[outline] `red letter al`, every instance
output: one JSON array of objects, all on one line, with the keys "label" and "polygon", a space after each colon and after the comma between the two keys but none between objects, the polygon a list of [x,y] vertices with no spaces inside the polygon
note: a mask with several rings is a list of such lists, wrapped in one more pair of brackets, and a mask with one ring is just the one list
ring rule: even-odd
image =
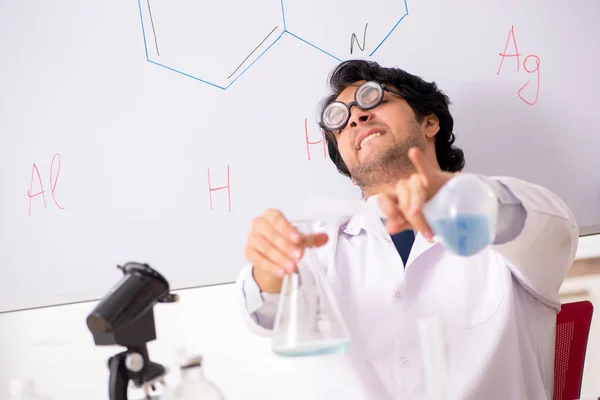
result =
[{"label": "red letter al", "polygon": [[[27,193],[29,198],[29,217],[31,214],[31,209],[32,199],[37,196],[40,195],[42,196],[44,202],[44,206],[46,209],[46,202],[44,192],[45,192],[43,186],[40,174],[38,169],[35,163],[33,163],[32,173],[31,178],[30,184],[30,188]],[[38,193],[32,194],[34,175],[35,174],[37,174],[38,180],[41,189]]]},{"label": "red letter al", "polygon": [[[60,156],[57,152],[53,158],[51,163],[50,170],[50,176],[51,192],[53,200],[56,206],[60,209],[64,209],[57,201],[55,195],[55,191],[59,176],[60,172]],[[58,160],[58,164],[57,169],[56,176],[54,179],[53,173],[53,169],[55,161],[56,160]]]},{"label": "red letter al", "polygon": [[230,213],[231,209],[231,205],[230,186],[230,182],[229,165],[227,165],[227,185],[214,188],[213,188],[211,184],[210,173],[210,167],[208,170],[208,183],[209,189],[210,207],[211,211],[213,209],[212,192],[215,191],[227,189],[228,201],[228,210]]},{"label": "red letter al", "polygon": [[311,160],[310,149],[309,145],[312,145],[322,143],[323,145],[323,150],[324,158],[326,158],[326,146],[325,135],[323,130],[321,130],[321,140],[313,142],[309,141],[308,134],[307,119],[305,117],[305,130],[306,146],[307,150],[308,160]]},{"label": "red letter al", "polygon": [[[514,33],[514,24],[510,30],[507,39],[505,47],[504,52],[499,54],[502,58],[497,72],[497,76],[500,73],[503,63],[505,57],[516,57],[517,59],[517,71],[519,71],[520,65],[520,58],[519,60],[520,55],[518,51],[516,40]],[[506,53],[511,37],[512,37],[514,48],[515,53],[513,54],[506,54]]]}]

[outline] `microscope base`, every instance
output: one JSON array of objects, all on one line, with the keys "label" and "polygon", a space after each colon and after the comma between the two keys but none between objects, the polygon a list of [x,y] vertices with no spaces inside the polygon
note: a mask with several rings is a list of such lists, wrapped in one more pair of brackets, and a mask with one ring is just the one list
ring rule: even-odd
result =
[{"label": "microscope base", "polygon": [[113,356],[108,360],[108,365],[110,373],[109,378],[109,400],[128,400],[128,392],[129,382],[132,381],[136,387],[143,388],[146,395],[146,399],[151,399],[151,392],[155,390],[158,383],[165,385],[164,378],[167,372],[166,368],[160,364],[150,361],[147,352],[145,348],[130,348],[126,351]]}]

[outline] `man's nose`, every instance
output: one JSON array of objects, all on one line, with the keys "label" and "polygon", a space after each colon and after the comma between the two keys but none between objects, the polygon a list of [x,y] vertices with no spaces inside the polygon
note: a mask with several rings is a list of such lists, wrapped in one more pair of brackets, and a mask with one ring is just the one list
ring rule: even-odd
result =
[{"label": "man's nose", "polygon": [[371,120],[372,119],[372,115],[370,110],[363,110],[355,106],[351,112],[351,116],[348,124],[351,128],[355,128]]}]

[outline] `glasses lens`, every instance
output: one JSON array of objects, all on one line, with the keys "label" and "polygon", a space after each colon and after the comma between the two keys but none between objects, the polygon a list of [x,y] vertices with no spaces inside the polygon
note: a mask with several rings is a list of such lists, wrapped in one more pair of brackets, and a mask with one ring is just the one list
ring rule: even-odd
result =
[{"label": "glasses lens", "polygon": [[357,89],[356,96],[356,101],[361,107],[366,109],[374,107],[379,104],[383,96],[383,91],[381,87],[378,83],[374,82],[366,82]]},{"label": "glasses lens", "polygon": [[343,125],[347,117],[347,113],[348,111],[345,105],[338,102],[334,102],[328,106],[324,111],[323,116],[323,122],[327,128],[332,129],[337,129]]}]

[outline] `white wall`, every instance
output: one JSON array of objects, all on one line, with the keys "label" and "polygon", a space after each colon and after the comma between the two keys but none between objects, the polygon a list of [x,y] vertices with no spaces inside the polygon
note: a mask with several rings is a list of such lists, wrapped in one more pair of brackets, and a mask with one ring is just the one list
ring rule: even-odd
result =
[{"label": "white wall", "polygon": [[[245,328],[239,315],[234,294],[234,284],[178,292],[182,298],[177,304],[158,304],[155,308],[158,340],[149,345],[152,359],[173,368],[176,347],[183,343],[187,348],[199,350],[205,357],[207,374],[222,388],[228,400],[245,399],[311,399],[310,360],[279,359],[271,353],[267,339],[250,334]],[[7,398],[7,387],[10,377],[33,376],[40,390],[53,396],[54,400],[106,400],[107,371],[106,364],[108,357],[120,351],[120,347],[96,347],[85,323],[85,319],[96,303],[78,304],[4,314],[0,314],[0,399]],[[600,374],[600,324],[596,316],[593,322],[584,375],[582,397],[600,396],[600,380],[596,379]],[[563,301],[575,301],[582,298],[591,299],[600,314],[600,277],[568,279],[562,287]],[[578,258],[600,256],[600,236],[581,239]]]}]

